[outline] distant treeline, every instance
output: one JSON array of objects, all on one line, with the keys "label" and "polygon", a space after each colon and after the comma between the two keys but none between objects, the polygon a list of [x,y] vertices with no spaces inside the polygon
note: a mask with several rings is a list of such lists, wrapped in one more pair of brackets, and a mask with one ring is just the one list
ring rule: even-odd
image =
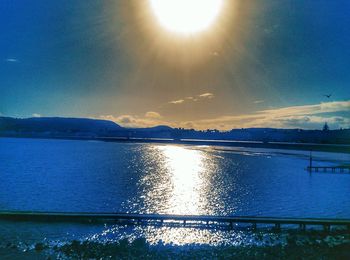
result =
[{"label": "distant treeline", "polygon": [[37,137],[54,138],[58,137],[81,138],[113,137],[132,138],[156,138],[185,139],[222,140],[252,141],[273,142],[319,143],[330,144],[350,144],[350,129],[329,130],[327,127],[322,130],[284,129],[268,128],[256,128],[234,129],[227,131],[220,131],[215,129],[202,131],[192,129],[174,128],[167,126],[159,126],[148,128],[125,128],[120,126],[112,121],[104,120],[81,118],[68,118],[50,117],[30,118],[22,119],[7,117],[0,117],[0,136],[13,137]]}]

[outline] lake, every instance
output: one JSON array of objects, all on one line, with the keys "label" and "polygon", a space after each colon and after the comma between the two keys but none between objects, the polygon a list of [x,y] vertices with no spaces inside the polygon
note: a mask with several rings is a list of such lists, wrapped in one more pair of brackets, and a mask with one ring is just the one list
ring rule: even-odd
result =
[{"label": "lake", "polygon": [[[205,146],[192,146],[165,144],[149,144],[63,140],[0,138],[0,210],[83,212],[111,212],[226,215],[247,216],[339,218],[350,218],[350,173],[310,173],[305,170],[309,162],[309,152],[304,151]],[[251,245],[280,246],[288,242],[289,233],[278,234],[223,230],[167,227],[104,225],[30,223],[2,221],[0,233],[1,242],[0,247],[10,255],[25,251],[33,252],[38,243],[45,245],[46,250],[40,250],[41,254],[50,254],[58,248],[62,249],[58,254],[69,255],[63,249],[75,240],[106,244],[117,243],[125,240],[132,243],[142,240],[142,246],[158,245],[155,247],[176,247],[175,252],[184,252],[189,244],[201,247],[212,246],[217,247]],[[350,162],[349,154],[313,152],[314,165],[337,165]],[[198,253],[207,251],[201,249]],[[345,241],[343,236],[339,240]],[[109,251],[103,246],[105,252]]]}]

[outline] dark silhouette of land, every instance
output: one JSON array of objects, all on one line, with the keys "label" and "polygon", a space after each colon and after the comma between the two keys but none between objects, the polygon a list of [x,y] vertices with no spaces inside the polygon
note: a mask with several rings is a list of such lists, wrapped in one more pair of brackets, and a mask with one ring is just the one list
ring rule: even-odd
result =
[{"label": "dark silhouette of land", "polygon": [[[147,128],[125,128],[111,121],[105,120],[81,118],[69,118],[51,117],[29,118],[23,119],[7,117],[0,117],[0,137],[7,137],[55,138],[74,139],[97,139],[107,141],[118,141],[129,140],[146,141],[148,142],[157,140],[163,142],[171,142],[213,144],[219,145],[226,144],[234,145],[234,141],[241,145],[247,142],[252,144],[257,143],[254,147],[259,146],[269,147],[268,144],[278,143],[309,144],[350,145],[350,129],[330,130],[326,123],[322,130],[287,129],[265,128],[251,128],[233,129],[229,131],[220,131],[215,129],[201,130],[178,128],[172,128],[168,126],[159,126]],[[350,152],[350,147],[346,147],[342,149]]]}]

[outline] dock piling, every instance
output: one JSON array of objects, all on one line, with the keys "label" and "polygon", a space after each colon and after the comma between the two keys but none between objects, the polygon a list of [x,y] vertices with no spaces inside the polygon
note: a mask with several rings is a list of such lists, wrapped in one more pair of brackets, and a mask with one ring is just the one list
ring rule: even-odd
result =
[{"label": "dock piling", "polygon": [[329,224],[325,224],[324,227],[324,231],[326,232],[330,232],[330,225]]},{"label": "dock piling", "polygon": [[257,223],[254,222],[252,225],[252,228],[255,232],[257,228]]},{"label": "dock piling", "polygon": [[310,150],[309,164],[309,168],[311,172],[312,170],[312,150]]},{"label": "dock piling", "polygon": [[276,223],[275,226],[275,231],[279,231],[278,232],[281,230],[281,224],[280,223]]}]

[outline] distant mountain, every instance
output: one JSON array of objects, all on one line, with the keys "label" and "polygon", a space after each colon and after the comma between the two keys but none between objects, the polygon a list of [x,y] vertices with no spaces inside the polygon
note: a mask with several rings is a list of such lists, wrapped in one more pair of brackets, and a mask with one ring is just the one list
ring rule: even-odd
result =
[{"label": "distant mountain", "polygon": [[0,117],[0,132],[13,133],[38,133],[55,134],[66,134],[70,135],[80,133],[89,133],[100,134],[108,132],[119,131],[123,129],[122,127],[112,121],[104,120],[81,118],[71,118],[49,117],[28,118],[24,119],[7,117]]}]

